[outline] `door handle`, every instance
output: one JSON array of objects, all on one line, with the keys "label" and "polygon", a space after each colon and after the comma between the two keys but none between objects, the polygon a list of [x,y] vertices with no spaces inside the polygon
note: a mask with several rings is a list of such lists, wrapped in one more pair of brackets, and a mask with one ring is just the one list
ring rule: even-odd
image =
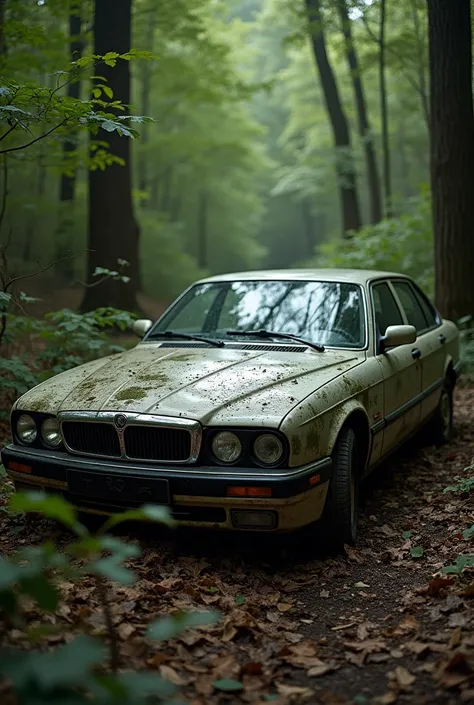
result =
[{"label": "door handle", "polygon": [[413,359],[417,359],[421,357],[421,353],[420,349],[416,348],[415,348],[411,350]]},{"label": "door handle", "polygon": [[440,334],[438,337],[440,344],[444,344],[446,341],[446,336],[445,338],[444,334]]}]

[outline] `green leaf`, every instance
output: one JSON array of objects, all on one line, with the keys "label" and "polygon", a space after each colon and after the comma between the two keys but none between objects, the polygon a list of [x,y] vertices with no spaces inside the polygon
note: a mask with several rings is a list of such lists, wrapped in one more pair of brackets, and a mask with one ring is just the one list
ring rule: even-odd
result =
[{"label": "green leaf", "polygon": [[135,583],[137,579],[135,573],[121,564],[121,557],[115,556],[111,556],[95,561],[89,571],[94,574],[99,575],[109,580],[114,581],[122,585],[131,585]]},{"label": "green leaf", "polygon": [[219,691],[226,692],[239,692],[245,689],[243,685],[240,681],[230,679],[223,679],[212,682],[213,688]]},{"label": "green leaf", "polygon": [[103,533],[122,523],[129,521],[150,521],[164,524],[170,527],[174,526],[175,522],[172,517],[169,508],[165,506],[148,504],[136,509],[132,509],[125,512],[115,514],[107,520],[102,528]]},{"label": "green leaf", "polygon": [[402,534],[402,536],[404,539],[408,539],[412,537],[413,535],[413,531],[409,530],[408,531],[404,531]]},{"label": "green leaf", "polygon": [[41,574],[25,580],[22,580],[21,585],[23,591],[35,599],[39,607],[45,611],[54,612],[58,605],[60,597],[58,591],[54,585],[52,585],[44,575]]},{"label": "green leaf", "polygon": [[207,611],[203,612],[179,613],[176,615],[164,617],[151,623],[148,629],[148,637],[153,640],[158,641],[164,641],[178,636],[186,630],[192,628],[216,624],[220,619],[220,613],[216,611]]},{"label": "green leaf", "polygon": [[245,601],[245,597],[244,596],[239,594],[240,595],[237,595],[235,599],[235,603],[238,605],[243,605]]},{"label": "green leaf", "polygon": [[465,568],[474,566],[474,554],[466,554],[458,556],[454,565],[450,565],[445,567],[441,570],[441,573],[446,574],[458,574],[462,573]]},{"label": "green leaf", "polygon": [[423,547],[419,546],[416,546],[411,549],[411,556],[416,559],[420,558],[424,555],[424,551]]},{"label": "green leaf", "polygon": [[101,86],[103,91],[108,98],[112,100],[114,95],[113,92],[112,88],[109,87],[111,86],[103,85]]},{"label": "green leaf", "polygon": [[46,517],[60,522],[78,534],[85,533],[85,528],[81,526],[77,520],[77,512],[75,508],[64,499],[57,495],[47,495],[46,493],[38,491],[30,491],[32,492],[18,493],[14,494],[10,501],[10,508],[15,512],[23,512],[27,513],[32,512],[39,513]]},{"label": "green leaf", "polygon": [[108,655],[105,646],[98,641],[86,636],[79,636],[69,643],[50,652],[40,654],[35,663],[35,673],[38,684],[45,689],[50,689],[62,686],[81,684],[92,666],[98,665]]},{"label": "green leaf", "polygon": [[469,540],[473,538],[474,536],[474,523],[470,528],[466,529],[462,532],[463,537],[465,540]]}]

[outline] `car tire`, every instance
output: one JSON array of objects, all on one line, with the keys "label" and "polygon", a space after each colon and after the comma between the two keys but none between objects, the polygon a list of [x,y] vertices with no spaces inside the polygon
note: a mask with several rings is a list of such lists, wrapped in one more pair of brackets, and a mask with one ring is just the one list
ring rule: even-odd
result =
[{"label": "car tire", "polygon": [[434,441],[436,445],[443,445],[447,443],[452,439],[453,433],[453,388],[450,380],[446,378],[442,388],[440,399],[429,429],[431,441]]},{"label": "car tire", "polygon": [[358,461],[355,432],[351,427],[347,426],[341,430],[332,455],[333,463],[333,472],[329,488],[322,520],[322,526],[325,545],[331,552],[343,550],[344,545],[354,545],[357,537],[358,503]]}]

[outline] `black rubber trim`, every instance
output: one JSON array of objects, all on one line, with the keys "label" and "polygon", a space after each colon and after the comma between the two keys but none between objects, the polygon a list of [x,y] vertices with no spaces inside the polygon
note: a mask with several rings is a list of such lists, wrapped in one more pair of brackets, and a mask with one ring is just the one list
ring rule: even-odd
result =
[{"label": "black rubber trim", "polygon": [[431,395],[443,386],[445,380],[444,376],[431,385],[426,389],[393,411],[377,423],[372,425],[371,431],[374,436],[385,428],[395,422]]},{"label": "black rubber trim", "polygon": [[242,485],[272,488],[272,498],[288,498],[302,493],[314,486],[309,484],[309,478],[316,474],[321,476],[318,484],[330,480],[332,473],[332,459],[328,457],[302,468],[266,472],[252,468],[241,468],[226,472],[223,468],[210,468],[190,466],[170,469],[169,467],[112,462],[101,460],[100,464],[92,464],[88,459],[73,457],[65,453],[59,458],[45,451],[30,453],[25,449],[16,445],[8,445],[1,452],[2,462],[7,470],[9,462],[14,461],[32,466],[32,473],[25,476],[25,484],[31,476],[66,482],[66,469],[82,469],[88,472],[101,472],[120,475],[161,478],[169,480],[170,495],[180,495],[216,497],[226,497],[227,486]]}]

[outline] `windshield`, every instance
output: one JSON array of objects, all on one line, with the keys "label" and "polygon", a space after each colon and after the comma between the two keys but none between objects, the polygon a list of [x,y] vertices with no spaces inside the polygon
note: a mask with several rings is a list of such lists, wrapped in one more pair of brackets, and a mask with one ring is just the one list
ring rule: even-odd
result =
[{"label": "windshield", "polygon": [[238,335],[227,336],[227,331],[250,331],[262,329],[295,335],[312,342],[332,347],[364,347],[365,335],[361,286],[349,283],[316,281],[280,281],[262,280],[257,281],[214,282],[195,285],[180,299],[171,308],[158,322],[150,332],[148,338],[161,331],[172,330],[176,332],[201,335],[224,340],[238,340]]}]

